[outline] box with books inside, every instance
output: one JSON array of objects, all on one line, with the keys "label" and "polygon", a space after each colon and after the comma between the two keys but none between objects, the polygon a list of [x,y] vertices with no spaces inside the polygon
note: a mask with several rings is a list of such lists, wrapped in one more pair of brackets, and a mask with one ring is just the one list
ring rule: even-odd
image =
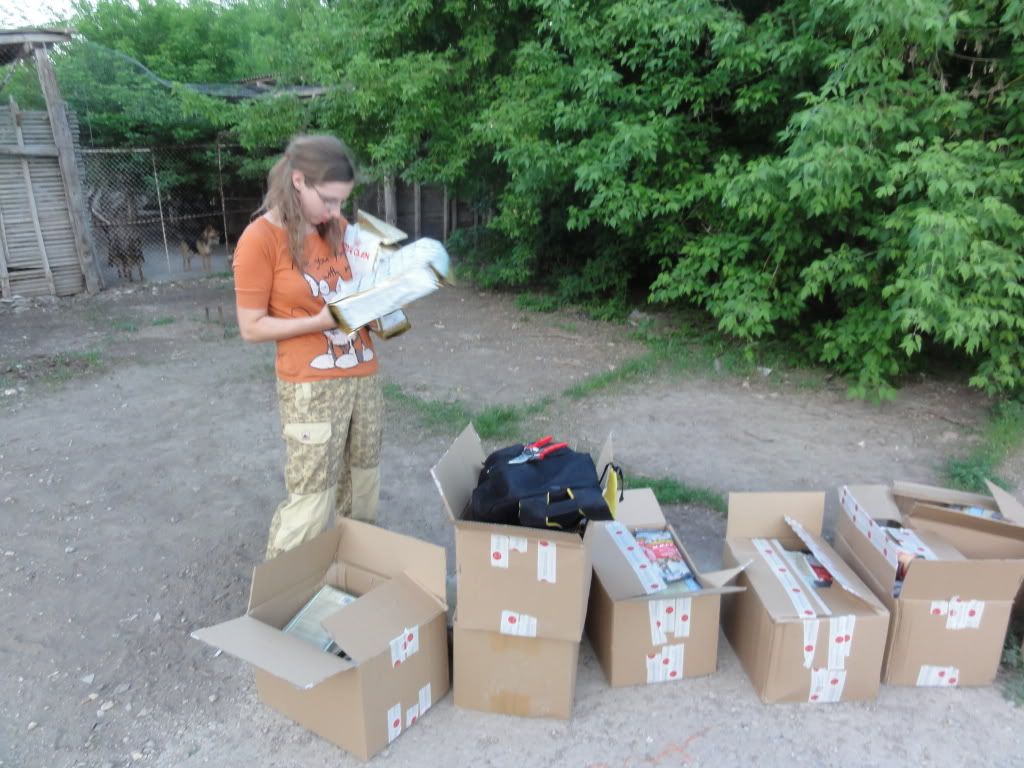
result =
[{"label": "box with books inside", "polygon": [[726,598],[722,617],[725,633],[763,702],[806,702],[812,704],[874,699],[878,692],[889,619],[886,607],[822,537],[825,493],[730,493],[727,526],[723,552],[723,564],[749,563],[738,581],[747,591]]},{"label": "box with books inside", "polygon": [[946,537],[957,532],[955,525],[932,526],[922,523],[933,522],[928,509],[915,508],[912,515],[902,513],[894,489],[883,485],[852,485],[839,488],[840,509],[836,535],[836,548],[892,613],[883,670],[883,682],[893,685],[948,687],[989,685],[997,674],[1013,606],[1024,575],[1024,560],[996,555],[968,555]]},{"label": "box with books inside", "polygon": [[673,528],[667,523],[652,489],[625,490],[618,504],[614,523],[589,523],[584,540],[590,552],[594,571],[586,624],[588,636],[610,684],[615,687],[674,681],[711,674],[716,670],[719,633],[719,612],[722,595],[740,590],[730,584],[742,570],[742,566],[706,574],[699,572]]},{"label": "box with books inside", "polygon": [[449,690],[445,564],[445,548],[346,518],[338,526],[254,568],[248,608],[243,616],[193,632],[194,637],[253,665],[259,699],[299,724],[364,759],[380,752],[425,714]]}]

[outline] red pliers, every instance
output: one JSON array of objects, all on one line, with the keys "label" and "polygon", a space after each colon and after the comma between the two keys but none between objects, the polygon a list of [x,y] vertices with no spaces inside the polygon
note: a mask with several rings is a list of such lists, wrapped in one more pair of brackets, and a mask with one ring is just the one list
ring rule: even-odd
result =
[{"label": "red pliers", "polygon": [[553,437],[548,435],[533,443],[528,444],[523,447],[523,452],[508,462],[510,464],[517,464],[532,461],[538,461],[543,459],[548,455],[569,445],[566,441],[552,444]]}]

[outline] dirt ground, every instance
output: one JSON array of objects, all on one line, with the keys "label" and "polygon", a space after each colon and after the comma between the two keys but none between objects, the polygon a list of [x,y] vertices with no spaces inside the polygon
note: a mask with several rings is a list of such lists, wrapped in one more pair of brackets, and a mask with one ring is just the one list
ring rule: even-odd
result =
[{"label": "dirt ground", "polygon": [[[270,513],[283,494],[283,452],[274,395],[272,348],[243,344],[233,330],[231,281],[214,278],[112,290],[88,299],[0,303],[0,593],[0,766],[20,768],[66,766],[346,766],[359,762],[265,707],[257,700],[249,667],[190,638],[190,631],[244,612],[252,566],[262,555]],[[937,482],[943,461],[968,450],[986,416],[985,399],[955,383],[922,381],[880,407],[848,400],[838,382],[806,389],[777,372],[747,380],[713,373],[662,376],[601,390],[578,401],[558,396],[569,385],[642,353],[626,327],[597,324],[566,313],[524,315],[507,299],[462,287],[446,290],[412,308],[413,332],[378,346],[384,377],[422,400],[458,399],[474,406],[554,401],[524,426],[523,438],[551,432],[594,447],[611,431],[627,473],[670,478],[715,490],[832,489],[839,483],[909,479]],[[721,640],[719,673],[673,685],[611,690],[584,640],[573,721],[522,720],[455,709],[448,696],[375,762],[397,766],[658,766],[739,765],[1006,766],[1024,764],[1024,715],[994,688],[944,691],[884,687],[876,703],[821,706],[762,705],[725,640]],[[409,404],[392,400],[385,442],[381,525],[448,546],[453,569],[452,536],[428,472],[458,427],[425,429]],[[705,508],[669,507],[666,511],[703,568],[717,566],[724,519]],[[1020,479],[1020,456],[1008,463]]]}]

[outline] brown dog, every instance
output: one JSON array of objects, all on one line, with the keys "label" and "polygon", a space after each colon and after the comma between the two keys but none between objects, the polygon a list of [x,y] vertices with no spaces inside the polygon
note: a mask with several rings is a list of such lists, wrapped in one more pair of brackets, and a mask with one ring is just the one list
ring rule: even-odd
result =
[{"label": "brown dog", "polygon": [[193,256],[197,256],[202,260],[203,270],[209,273],[212,269],[212,260],[211,251],[213,243],[218,242],[220,237],[219,231],[212,225],[208,224],[197,238],[193,240],[181,240],[180,247],[184,271],[191,271],[191,261]]}]

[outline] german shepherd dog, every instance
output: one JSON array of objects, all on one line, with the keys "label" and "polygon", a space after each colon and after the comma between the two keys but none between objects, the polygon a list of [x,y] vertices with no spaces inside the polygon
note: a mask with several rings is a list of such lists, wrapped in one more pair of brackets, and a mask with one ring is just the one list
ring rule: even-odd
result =
[{"label": "german shepherd dog", "polygon": [[136,202],[133,197],[120,191],[96,190],[90,196],[90,208],[94,222],[106,237],[108,249],[108,265],[116,267],[119,278],[134,282],[134,269],[138,269],[140,282],[144,281],[143,266],[144,258],[142,237],[136,222]]},{"label": "german shepherd dog", "polygon": [[202,261],[203,270],[209,273],[212,269],[212,262],[211,249],[213,244],[220,241],[220,233],[212,224],[208,224],[195,239],[182,239],[179,246],[182,255],[183,271],[191,271],[191,261],[193,256],[199,257]]}]

